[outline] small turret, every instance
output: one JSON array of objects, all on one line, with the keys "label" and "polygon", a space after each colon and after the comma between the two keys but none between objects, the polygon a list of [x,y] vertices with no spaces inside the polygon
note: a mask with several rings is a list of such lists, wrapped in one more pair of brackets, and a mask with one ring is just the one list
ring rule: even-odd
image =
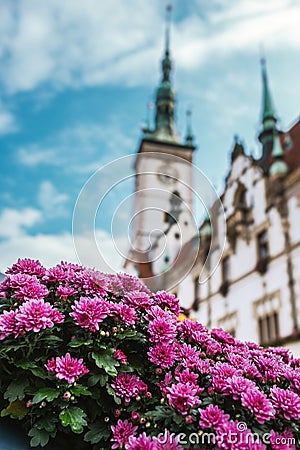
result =
[{"label": "small turret", "polygon": [[187,126],[185,138],[185,145],[193,147],[194,145],[193,138],[191,118],[192,118],[192,112],[193,111],[189,110],[186,112],[187,122]]},{"label": "small turret", "polygon": [[274,138],[274,141],[272,153],[274,160],[270,167],[269,172],[270,177],[274,179],[275,178],[283,177],[287,174],[288,170],[288,167],[283,157],[284,155],[279,136],[278,131]]}]

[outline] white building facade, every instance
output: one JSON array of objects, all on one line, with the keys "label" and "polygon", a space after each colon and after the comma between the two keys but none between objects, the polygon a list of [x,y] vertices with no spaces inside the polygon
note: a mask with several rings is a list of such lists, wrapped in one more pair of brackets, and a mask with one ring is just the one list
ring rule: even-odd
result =
[{"label": "white building facade", "polygon": [[169,42],[167,29],[166,49],[162,65],[162,79],[156,93],[154,128],[145,127],[135,164],[136,180],[131,237],[132,246],[125,264],[125,269],[140,276],[152,290],[167,289],[179,297],[187,315],[198,320],[209,328],[221,327],[241,340],[255,341],[265,345],[286,345],[300,357],[300,120],[286,132],[278,129],[277,120],[269,89],[265,61],[262,62],[263,100],[260,136],[261,157],[256,159],[246,153],[244,148],[237,138],[231,156],[231,163],[221,202],[214,201],[210,208],[209,214],[198,229],[195,223],[193,204],[193,170],[192,166],[194,149],[192,134],[189,125],[184,143],[180,144],[174,123],[175,99],[170,77],[172,66],[169,54]]}]

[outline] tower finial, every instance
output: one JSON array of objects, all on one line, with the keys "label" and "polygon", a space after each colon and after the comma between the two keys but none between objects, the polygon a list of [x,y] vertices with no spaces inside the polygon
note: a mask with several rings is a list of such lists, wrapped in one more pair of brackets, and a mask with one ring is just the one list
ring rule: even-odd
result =
[{"label": "tower finial", "polygon": [[170,75],[172,67],[172,65],[170,57],[170,35],[171,17],[172,7],[173,6],[169,5],[166,8],[166,19],[165,40],[165,48],[164,57],[162,61],[163,82],[170,82]]},{"label": "tower finial", "polygon": [[170,4],[169,3],[166,7],[166,21],[165,40],[165,54],[168,55],[169,55],[170,40],[170,27],[171,23],[172,5]]},{"label": "tower finial", "polygon": [[160,83],[156,92],[156,98],[155,105],[156,109],[155,120],[155,128],[152,137],[161,140],[172,142],[180,142],[175,128],[174,122],[175,116],[175,96],[171,80],[172,62],[170,56],[170,21],[172,8],[169,4],[166,9],[167,16],[165,32],[165,45],[164,54],[161,65],[162,71],[162,78]]},{"label": "tower finial", "polygon": [[269,88],[267,75],[266,64],[266,59],[263,52],[260,59],[262,74],[263,90],[262,119],[263,129],[270,128],[274,127],[270,125],[275,125],[277,120],[275,112],[275,109],[273,105],[271,94]]},{"label": "tower finial", "polygon": [[192,112],[191,108],[186,111],[187,127],[186,133],[185,140],[186,145],[191,146],[193,146],[193,142],[192,125]]}]

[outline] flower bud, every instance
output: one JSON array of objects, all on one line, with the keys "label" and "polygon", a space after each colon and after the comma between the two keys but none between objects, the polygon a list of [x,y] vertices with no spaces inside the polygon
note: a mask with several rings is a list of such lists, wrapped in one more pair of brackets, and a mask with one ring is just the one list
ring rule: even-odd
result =
[{"label": "flower bud", "polygon": [[145,395],[147,398],[152,398],[152,393],[148,391],[147,391]]},{"label": "flower bud", "polygon": [[141,399],[142,398],[138,395],[137,397],[136,395],[136,401],[140,401]]},{"label": "flower bud", "polygon": [[193,422],[193,417],[191,415],[187,415],[185,420],[187,424],[192,424]]},{"label": "flower bud", "polygon": [[110,421],[110,418],[108,416],[104,418],[104,422],[106,422],[106,423]]},{"label": "flower bud", "polygon": [[150,422],[146,422],[145,427],[148,428],[152,425],[151,424]]},{"label": "flower bud", "polygon": [[131,411],[131,419],[134,421],[138,421],[140,418],[140,414],[137,412],[133,411],[132,413]]},{"label": "flower bud", "polygon": [[140,424],[145,424],[146,423],[146,419],[144,418],[140,418]]},{"label": "flower bud", "polygon": [[118,418],[118,416],[119,418],[121,414],[121,410],[120,409],[116,409],[115,411],[114,409],[114,417]]},{"label": "flower bud", "polygon": [[69,399],[71,397],[71,393],[68,391],[67,391],[63,394],[63,398],[65,399]]}]

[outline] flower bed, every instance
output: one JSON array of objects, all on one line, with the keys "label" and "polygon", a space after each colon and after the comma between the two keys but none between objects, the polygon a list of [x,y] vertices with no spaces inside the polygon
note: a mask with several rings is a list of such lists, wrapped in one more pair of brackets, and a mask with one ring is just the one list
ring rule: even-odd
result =
[{"label": "flower bed", "polygon": [[31,446],[45,446],[50,441],[63,442],[62,448],[94,449],[127,449],[174,450],[182,448],[256,450],[270,449],[283,450],[300,448],[300,362],[284,348],[264,349],[253,343],[242,343],[220,329],[208,330],[199,323],[185,319],[179,321],[180,310],[177,299],[173,295],[163,292],[152,293],[136,278],[126,274],[108,275],[72,264],[62,263],[51,269],[45,269],[38,261],[20,260],[7,271],[8,276],[0,285],[0,336],[1,340],[0,361],[0,396],[1,416],[8,416],[21,421],[31,439]]}]

